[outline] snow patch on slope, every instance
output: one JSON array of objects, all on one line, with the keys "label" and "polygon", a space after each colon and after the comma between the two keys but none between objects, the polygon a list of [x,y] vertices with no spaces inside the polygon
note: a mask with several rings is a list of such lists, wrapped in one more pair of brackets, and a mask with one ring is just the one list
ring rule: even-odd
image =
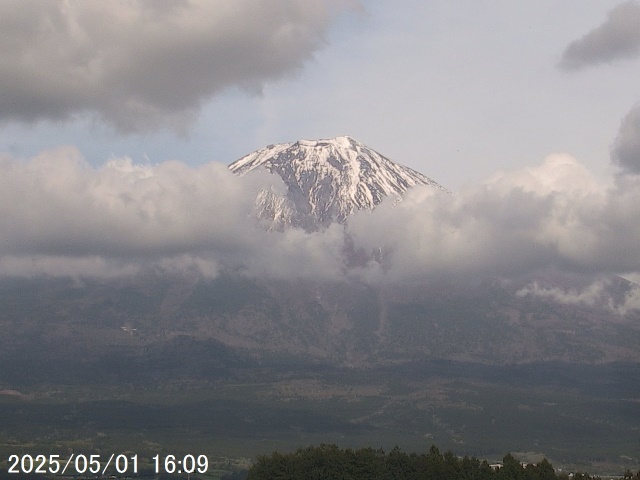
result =
[{"label": "snow patch on slope", "polygon": [[301,140],[297,142],[271,145],[245,156],[230,165],[230,170],[237,175],[244,175],[253,170],[262,168],[281,177],[287,187],[286,198],[280,198],[274,192],[264,191],[258,196],[256,203],[259,219],[271,221],[270,228],[281,229],[288,225],[298,226],[312,232],[335,222],[344,223],[351,214],[358,210],[372,210],[385,198],[391,196],[399,200],[406,191],[416,185],[428,185],[440,190],[447,191],[436,182],[416,171],[392,161],[348,136],[341,136],[332,139],[316,140]]}]

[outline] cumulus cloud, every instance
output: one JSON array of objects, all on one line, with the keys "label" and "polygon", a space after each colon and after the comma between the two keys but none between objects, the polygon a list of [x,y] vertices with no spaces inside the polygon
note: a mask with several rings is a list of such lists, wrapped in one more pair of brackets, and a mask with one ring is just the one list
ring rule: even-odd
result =
[{"label": "cumulus cloud", "polygon": [[240,269],[249,274],[294,275],[312,271],[320,278],[335,276],[340,267],[337,256],[329,253],[335,238],[328,231],[321,235],[303,235],[295,230],[282,235],[270,235],[258,226],[253,214],[255,196],[266,182],[273,182],[273,177],[263,172],[237,178],[224,165],[213,162],[193,169],[176,160],[153,165],[137,165],[127,158],[113,159],[100,168],[90,167],[74,147],[61,147],[43,153],[29,160],[0,159],[0,273],[28,275],[43,273],[54,275],[88,275],[111,276],[134,273],[144,268],[160,268],[166,271],[194,270],[213,277],[223,268]]},{"label": "cumulus cloud", "polygon": [[618,134],[614,142],[611,153],[612,161],[622,169],[624,173],[640,174],[640,105],[636,105],[622,120]]},{"label": "cumulus cloud", "polygon": [[[89,166],[75,148],[62,147],[23,161],[9,157],[0,159],[0,275],[88,275],[111,276],[136,273],[148,267],[170,272],[195,271],[211,277],[228,268],[252,276],[269,276],[277,278],[356,279],[369,282],[393,282],[449,276],[464,278],[493,275],[509,278],[551,269],[589,275],[640,272],[640,175],[623,175],[606,184],[599,183],[573,156],[554,153],[537,166],[497,174],[481,184],[451,195],[425,186],[411,189],[401,203],[389,198],[372,212],[362,211],[351,217],[346,225],[333,224],[324,231],[310,233],[294,228],[268,232],[255,217],[255,200],[260,190],[278,178],[263,171],[242,177],[233,176],[224,164],[212,163],[195,168],[176,161],[139,165],[126,158],[113,159],[99,168]],[[574,298],[585,302],[593,292],[575,292]]]},{"label": "cumulus cloud", "polygon": [[375,278],[420,278],[426,275],[473,275],[478,274],[512,276],[553,267],[575,272],[602,273],[638,271],[640,266],[640,181],[636,178],[621,178],[616,185],[599,185],[582,165],[568,155],[551,155],[541,166],[496,175],[483,184],[451,196],[432,194],[424,189],[416,188],[399,205],[384,204],[372,213],[361,212],[349,223],[349,232],[357,246],[367,249],[382,249],[381,261],[365,272]]},{"label": "cumulus cloud", "polygon": [[558,287],[554,287],[541,285],[536,281],[520,289],[515,294],[520,297],[533,296],[547,298],[559,303],[573,305],[577,305],[581,304],[589,306],[593,306],[607,304],[608,297],[606,291],[609,282],[606,280],[599,280],[582,289],[563,289]]},{"label": "cumulus cloud", "polygon": [[0,121],[36,121],[44,119],[63,120],[84,112],[95,113],[124,133],[169,126],[181,130],[197,112],[202,102],[223,89],[234,86],[257,90],[265,83],[299,69],[323,43],[323,35],[333,16],[348,4],[350,0],[280,0],[267,2],[252,0],[181,0],[177,1],[131,0],[112,2],[88,2],[81,0],[9,0],[0,3],[0,87],[3,93],[0,99]]},{"label": "cumulus cloud", "polygon": [[628,1],[619,5],[610,11],[606,20],[603,24],[568,45],[562,56],[560,67],[566,70],[577,70],[592,65],[611,62],[620,59],[634,58],[640,55],[640,12],[640,4],[634,1]]}]

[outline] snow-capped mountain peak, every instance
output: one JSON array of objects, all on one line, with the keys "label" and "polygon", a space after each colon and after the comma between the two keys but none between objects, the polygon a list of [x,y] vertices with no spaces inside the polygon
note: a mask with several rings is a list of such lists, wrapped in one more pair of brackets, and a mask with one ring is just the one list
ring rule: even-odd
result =
[{"label": "snow-capped mountain peak", "polygon": [[255,169],[262,168],[281,177],[288,189],[286,199],[280,198],[273,192],[263,191],[257,200],[260,217],[274,222],[275,229],[289,224],[302,227],[309,231],[324,227],[334,221],[343,223],[355,210],[375,208],[387,195],[399,198],[410,188],[416,185],[429,185],[441,190],[446,190],[431,179],[405,166],[395,163],[349,136],[340,136],[332,139],[314,140],[300,140],[296,142],[271,145],[251,153],[232,163],[229,167],[234,174],[243,175]]}]

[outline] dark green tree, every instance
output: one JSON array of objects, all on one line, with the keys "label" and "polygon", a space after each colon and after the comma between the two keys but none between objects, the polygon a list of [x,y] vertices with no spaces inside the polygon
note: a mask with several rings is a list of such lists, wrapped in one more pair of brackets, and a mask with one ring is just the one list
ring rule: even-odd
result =
[{"label": "dark green tree", "polygon": [[[308,447],[289,454],[274,453],[268,456],[259,456],[247,475],[247,480],[423,480],[570,480],[569,476],[565,472],[557,476],[549,460],[544,459],[537,465],[531,464],[524,466],[510,453],[503,458],[503,466],[495,472],[486,461],[481,461],[474,457],[459,458],[451,452],[441,453],[435,445],[430,448],[428,452],[418,455],[414,453],[408,454],[396,447],[387,454],[381,449],[366,448],[357,450],[341,449],[334,445],[321,445],[317,447]],[[572,480],[601,480],[584,473],[576,473]],[[630,470],[624,474],[624,480],[640,480],[640,471],[634,475]]]}]

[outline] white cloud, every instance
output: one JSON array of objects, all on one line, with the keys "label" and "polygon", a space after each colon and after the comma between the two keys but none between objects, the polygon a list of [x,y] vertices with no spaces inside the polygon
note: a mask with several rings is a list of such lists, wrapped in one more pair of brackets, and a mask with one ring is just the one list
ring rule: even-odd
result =
[{"label": "white cloud", "polygon": [[6,157],[0,161],[0,274],[98,275],[110,276],[135,272],[143,268],[157,267],[167,271],[197,270],[212,277],[222,268],[240,268],[249,274],[336,276],[340,270],[340,259],[334,252],[340,249],[336,229],[315,236],[292,230],[280,235],[270,234],[259,228],[253,214],[255,196],[265,182],[274,182],[274,177],[265,173],[236,177],[224,165],[214,162],[194,168],[173,160],[154,165],[137,165],[127,158],[114,159],[98,169],[89,166],[74,147],[61,147],[22,161]]},{"label": "white cloud", "polygon": [[114,275],[131,273],[146,268],[160,268],[166,271],[198,271],[211,277],[227,267],[251,275],[269,275],[274,277],[357,278],[372,281],[400,281],[438,276],[472,277],[479,275],[519,276],[548,268],[593,274],[640,272],[640,176],[620,176],[611,184],[601,184],[572,157],[562,154],[551,155],[537,166],[495,175],[484,183],[455,194],[446,194],[426,187],[412,189],[402,202],[385,201],[373,212],[357,212],[345,226],[335,224],[325,231],[309,233],[296,229],[268,233],[258,225],[254,215],[254,201],[260,189],[277,178],[264,172],[237,178],[222,164],[210,163],[193,169],[178,161],[139,165],[126,158],[115,159],[98,168],[90,167],[73,147],[61,147],[22,161],[8,157],[0,160],[0,274]]},{"label": "white cloud", "polygon": [[[397,205],[384,204],[373,213],[361,212],[350,222],[349,231],[356,245],[371,251],[381,248],[384,252],[382,266],[388,278],[419,277],[427,275],[516,275],[551,267],[576,271],[609,273],[640,270],[640,196],[639,179],[621,177],[616,185],[601,185],[574,159],[565,155],[552,155],[540,166],[496,175],[483,184],[451,196],[443,195],[424,196],[418,188],[408,194],[407,200]],[[379,273],[379,267],[371,264],[371,271]]]},{"label": "white cloud", "polygon": [[1,194],[5,206],[0,243],[7,251],[19,253],[42,253],[55,255],[104,253],[116,255],[122,253],[177,252],[185,248],[196,250],[212,244],[233,244],[242,231],[235,217],[245,215],[250,208],[251,201],[223,164],[210,163],[194,170],[178,162],[167,162],[152,166],[135,165],[127,158],[111,161],[97,170],[88,166],[74,148],[64,147],[45,152],[26,162],[6,160],[2,163]]},{"label": "white cloud", "polygon": [[616,288],[612,286],[612,280],[607,278],[597,280],[590,284],[581,288],[566,289],[555,286],[542,285],[535,281],[527,285],[516,292],[517,296],[522,297],[531,296],[544,298],[558,303],[570,305],[581,305],[585,306],[603,308],[620,315],[624,315],[634,310],[640,310],[640,287],[637,285],[630,285],[620,302],[615,298]]}]

